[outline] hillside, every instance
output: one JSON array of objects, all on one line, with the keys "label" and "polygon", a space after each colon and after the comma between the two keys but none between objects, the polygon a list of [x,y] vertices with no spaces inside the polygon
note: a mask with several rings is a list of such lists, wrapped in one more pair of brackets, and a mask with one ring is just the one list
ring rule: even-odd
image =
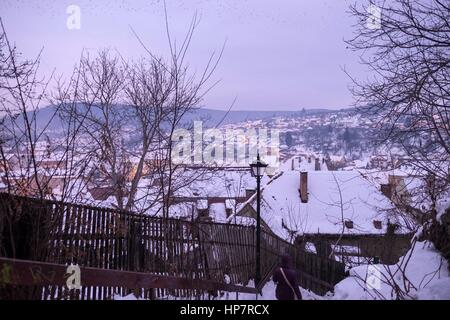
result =
[{"label": "hillside", "polygon": [[[183,122],[183,124],[191,123],[194,121],[202,121],[204,127],[213,127],[223,125],[232,124],[245,121],[265,120],[269,120],[276,117],[282,117],[286,118],[291,117],[298,117],[304,115],[309,115],[332,112],[336,110],[327,109],[323,108],[319,109],[308,109],[304,111],[253,111],[233,110],[229,111],[204,108],[199,108],[185,115]],[[57,134],[61,129],[62,125],[62,121],[59,116],[54,116],[56,108],[55,106],[47,106],[39,109],[36,113],[36,127],[39,132],[47,126],[48,133]],[[130,112],[127,108],[127,106],[118,106],[124,114]],[[50,124],[48,122],[53,116],[53,118]],[[30,119],[32,116],[31,111],[29,115]],[[18,120],[20,124],[20,115]]]}]

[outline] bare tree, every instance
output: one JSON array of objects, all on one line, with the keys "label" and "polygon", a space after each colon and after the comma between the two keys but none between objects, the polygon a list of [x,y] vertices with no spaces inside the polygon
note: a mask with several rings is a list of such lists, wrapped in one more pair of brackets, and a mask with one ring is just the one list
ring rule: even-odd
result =
[{"label": "bare tree", "polygon": [[[43,97],[48,82],[39,79],[37,74],[40,60],[40,54],[33,60],[20,61],[18,52],[9,39],[1,19],[0,42],[1,71],[0,88],[2,123],[1,151],[3,166],[8,187],[8,191],[18,191],[18,189],[28,189],[33,184],[37,196],[44,197],[45,192],[38,174],[38,159],[36,153],[36,145],[40,134],[36,130],[35,114]],[[14,153],[20,173],[19,178],[11,174],[5,152],[7,145],[10,153]]]},{"label": "bare tree", "polygon": [[[401,257],[397,263],[393,265],[372,265],[366,274],[359,274],[355,272],[353,276],[357,285],[362,288],[367,295],[374,299],[385,300],[391,299],[400,300],[408,300],[417,299],[417,293],[428,286],[432,280],[441,277],[441,275],[444,258],[441,258],[438,266],[432,271],[423,275],[422,279],[410,279],[411,274],[407,271],[411,266],[411,260],[418,245],[430,245],[430,243],[424,242],[418,242],[418,238],[414,237],[411,242],[411,248],[405,255]],[[379,286],[374,286],[374,282],[378,282]]]},{"label": "bare tree", "polygon": [[288,234],[288,238],[286,240],[290,242],[290,243],[294,243],[298,235],[306,233],[308,222],[309,214],[307,208],[306,208],[305,212],[302,212],[299,207],[292,203],[286,203],[287,213],[287,220],[282,219],[282,228],[285,229]]},{"label": "bare tree", "polygon": [[[41,52],[32,60],[23,59],[6,32],[5,26],[0,18],[0,178],[7,194],[2,194],[0,204],[0,255],[13,258],[24,258],[32,260],[40,260],[46,256],[51,234],[50,230],[54,227],[57,221],[48,209],[46,199],[66,200],[64,191],[55,195],[55,189],[65,185],[71,185],[72,175],[65,175],[66,164],[73,162],[72,144],[76,140],[72,130],[64,132],[58,138],[57,148],[52,145],[50,129],[58,117],[58,108],[45,108],[45,117],[41,114],[42,108],[48,106],[51,100],[49,87],[53,78],[53,73],[48,77],[42,77],[40,67]],[[23,294],[32,294],[33,289],[24,289]],[[31,211],[28,205],[29,201],[36,204]],[[17,195],[35,198],[34,200],[23,199]]]},{"label": "bare tree", "polygon": [[354,81],[353,93],[357,99],[357,106],[365,106],[362,110],[377,118],[381,134],[380,141],[386,141],[401,146],[415,166],[440,178],[449,180],[450,158],[450,120],[449,116],[450,64],[450,7],[448,3],[437,0],[424,1],[410,0],[396,0],[391,2],[375,1],[373,5],[377,5],[381,11],[381,19],[379,28],[367,28],[366,23],[371,18],[371,13],[363,6],[357,5],[351,6],[351,13],[357,20],[355,36],[346,42],[351,49],[361,53],[361,61],[373,74],[372,78],[364,82]]},{"label": "bare tree", "polygon": [[[244,177],[247,175],[247,171],[237,171],[237,180],[232,174],[230,179],[226,175],[227,171],[225,171],[224,182],[227,195],[230,199],[242,196],[242,191],[247,186],[247,182]],[[236,213],[240,204],[235,198],[231,203],[234,217],[234,223],[236,223]]]},{"label": "bare tree", "polygon": [[349,48],[361,54],[361,61],[374,75],[368,80],[363,82],[353,79],[354,83],[352,90],[362,111],[375,118],[379,128],[378,142],[402,148],[410,164],[415,168],[418,176],[422,177],[424,182],[420,188],[424,197],[415,206],[410,201],[408,210],[418,223],[430,225],[424,232],[433,229],[434,224],[438,226],[436,204],[440,199],[447,197],[450,184],[450,9],[448,1],[432,0],[427,1],[409,0],[397,0],[393,1],[374,1],[370,4],[377,6],[381,12],[381,18],[374,27],[367,28],[367,21],[373,20],[372,12],[361,5],[352,5],[350,11],[357,21],[354,37],[347,41]]},{"label": "bare tree", "polygon": [[101,173],[103,179],[107,180],[110,186],[115,186],[115,196],[119,208],[124,208],[125,186],[125,179],[129,165],[123,139],[126,114],[119,104],[124,94],[124,70],[119,58],[111,56],[109,52],[103,50],[96,58],[92,58],[87,54],[83,54],[79,64],[75,69],[72,77],[68,83],[62,83],[58,90],[60,95],[55,98],[59,105],[62,119],[67,121],[68,128],[74,121],[74,125],[80,128],[78,139],[84,143],[78,145],[78,151],[86,156],[92,157],[93,163],[91,169]]},{"label": "bare tree", "polygon": [[[1,118],[0,137],[0,158],[4,181],[9,193],[22,194],[41,198],[54,197],[52,185],[57,176],[64,184],[68,183],[69,176],[61,176],[61,168],[65,167],[72,155],[69,151],[70,144],[58,144],[59,152],[55,154],[48,134],[50,126],[57,120],[58,108],[49,109],[44,118],[40,116],[41,108],[47,106],[50,101],[49,87],[52,81],[53,73],[46,78],[40,75],[40,62],[41,52],[32,60],[24,60],[8,37],[5,27],[0,19],[1,24],[0,35],[0,114]],[[62,135],[61,141],[74,141],[74,136],[68,132]],[[51,159],[56,164],[52,167],[46,167],[43,162]]]},{"label": "bare tree", "polygon": [[127,61],[117,53],[106,50],[93,57],[84,53],[70,81],[59,86],[60,95],[58,99],[63,118],[74,120],[81,129],[79,135],[83,143],[83,153],[92,159],[90,167],[96,178],[89,181],[91,186],[103,186],[111,189],[118,208],[143,212],[156,207],[156,212],[162,212],[163,217],[168,217],[168,211],[171,204],[170,200],[176,189],[187,185],[201,175],[200,171],[185,170],[185,166],[175,164],[170,160],[174,143],[173,138],[175,130],[183,125],[182,120],[186,114],[196,109],[211,86],[208,81],[216,67],[221,55],[212,54],[200,76],[190,72],[185,61],[186,55],[198,21],[195,15],[180,47],[176,46],[170,35],[168,20],[166,14],[166,24],[167,36],[170,49],[170,58],[159,57],[148,49],[138,35],[133,33],[149,55],[137,61]]}]

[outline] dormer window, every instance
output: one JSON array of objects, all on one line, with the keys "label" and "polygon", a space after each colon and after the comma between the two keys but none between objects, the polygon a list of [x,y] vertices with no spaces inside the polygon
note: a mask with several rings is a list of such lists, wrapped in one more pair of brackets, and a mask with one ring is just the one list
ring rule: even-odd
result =
[{"label": "dormer window", "polygon": [[344,223],[346,228],[349,229],[353,229],[354,225],[352,220],[346,220]]},{"label": "dormer window", "polygon": [[378,220],[374,220],[373,223],[374,227],[377,229],[382,229],[382,222]]}]

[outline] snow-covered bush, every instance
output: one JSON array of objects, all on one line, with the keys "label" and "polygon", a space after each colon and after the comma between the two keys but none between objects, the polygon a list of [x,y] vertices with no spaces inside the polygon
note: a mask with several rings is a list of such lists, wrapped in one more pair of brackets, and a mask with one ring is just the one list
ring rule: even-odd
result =
[{"label": "snow-covered bush", "polygon": [[334,293],[330,298],[338,300],[371,300],[376,299],[381,300],[390,299],[429,299],[436,300],[441,299],[450,300],[450,277],[448,269],[448,263],[435,248],[431,242],[425,241],[414,243],[406,255],[400,258],[398,263],[394,265],[361,265],[350,270],[350,276],[345,279],[336,285]]}]

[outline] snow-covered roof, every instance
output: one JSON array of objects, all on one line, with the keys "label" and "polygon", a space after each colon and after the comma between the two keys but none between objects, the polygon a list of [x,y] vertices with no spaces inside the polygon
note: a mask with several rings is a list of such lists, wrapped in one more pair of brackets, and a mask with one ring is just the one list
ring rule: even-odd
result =
[{"label": "snow-covered roof", "polygon": [[230,197],[245,196],[245,188],[255,188],[256,183],[255,178],[251,177],[250,170],[246,171],[218,170],[215,172],[207,174],[203,177],[199,177],[187,186],[176,190],[175,196],[182,197]]},{"label": "snow-covered roof", "polygon": [[171,218],[184,219],[192,220],[196,218],[197,216],[197,212],[198,211],[194,210],[194,204],[192,203],[188,203],[184,202],[186,203],[180,203],[174,204],[169,207],[169,215]]},{"label": "snow-covered roof", "polygon": [[236,206],[236,200],[234,199],[226,199],[225,202],[225,207],[228,209],[234,209]]},{"label": "snow-covered roof", "polygon": [[208,203],[207,199],[201,199],[196,201],[196,205],[197,209],[208,209]]},{"label": "snow-covered roof", "polygon": [[229,216],[226,221],[228,223],[233,223],[246,226],[256,226],[256,221],[254,218],[241,216],[233,215]]},{"label": "snow-covered roof", "polygon": [[209,208],[209,215],[215,218],[213,219],[217,222],[224,222],[227,220],[227,216],[226,212],[225,203],[212,203]]},{"label": "snow-covered roof", "polygon": [[[308,203],[302,203],[299,195],[300,181],[300,172],[294,171],[287,171],[279,175],[266,185],[262,191],[261,216],[264,221],[275,233],[284,238],[288,239],[288,233],[283,224],[291,230],[296,230],[298,234],[307,233],[333,233],[338,234],[342,232],[343,225],[342,220],[352,220],[354,227],[350,229],[345,228],[344,233],[386,233],[386,210],[393,208],[391,201],[383,195],[375,185],[364,179],[358,171],[308,171]],[[381,220],[383,224],[382,230],[375,228],[373,220]],[[257,207],[253,196],[247,203],[253,207]],[[243,206],[238,214],[244,214],[245,206]]]}]

